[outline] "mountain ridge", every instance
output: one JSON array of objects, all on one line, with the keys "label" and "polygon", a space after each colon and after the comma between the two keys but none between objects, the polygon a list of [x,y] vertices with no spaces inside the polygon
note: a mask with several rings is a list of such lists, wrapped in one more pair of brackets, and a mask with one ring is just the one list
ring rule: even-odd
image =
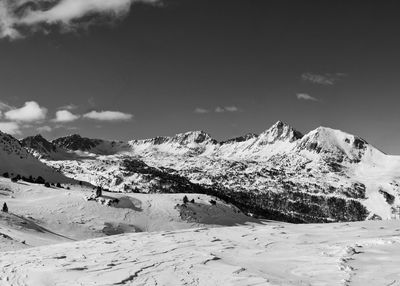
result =
[{"label": "mountain ridge", "polygon": [[[68,156],[55,159],[43,156],[42,161],[72,178],[101,186],[116,192],[181,192],[185,190],[193,190],[210,195],[214,195],[231,202],[249,212],[272,219],[300,222],[311,222],[353,220],[362,220],[368,217],[390,218],[396,207],[400,205],[400,170],[400,156],[386,155],[360,137],[338,130],[326,127],[319,127],[303,135],[288,124],[279,121],[258,135],[252,134],[217,142],[210,134],[203,131],[192,131],[166,136],[123,142],[84,138],[80,136],[71,136],[62,147],[77,150],[67,150]],[[82,146],[81,150],[75,146]]]}]

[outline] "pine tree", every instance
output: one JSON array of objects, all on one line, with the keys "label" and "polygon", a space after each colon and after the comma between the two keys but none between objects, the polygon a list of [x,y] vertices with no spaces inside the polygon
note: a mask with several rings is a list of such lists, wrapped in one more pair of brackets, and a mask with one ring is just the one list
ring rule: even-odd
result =
[{"label": "pine tree", "polygon": [[3,212],[7,213],[8,211],[8,207],[6,203],[4,202],[2,209]]},{"label": "pine tree", "polygon": [[102,195],[102,189],[99,185],[96,190],[96,197],[101,197]]}]

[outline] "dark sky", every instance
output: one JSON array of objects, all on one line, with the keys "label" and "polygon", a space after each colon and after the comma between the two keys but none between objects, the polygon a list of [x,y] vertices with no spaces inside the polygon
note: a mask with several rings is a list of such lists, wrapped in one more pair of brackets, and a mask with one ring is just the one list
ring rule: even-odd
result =
[{"label": "dark sky", "polygon": [[[398,1],[303,0],[165,0],[163,6],[134,5],[127,17],[73,32],[51,26],[49,33],[37,32],[17,40],[0,39],[0,101],[19,108],[27,101],[35,101],[48,109],[47,121],[22,128],[22,135],[37,133],[36,129],[40,124],[51,127],[52,131],[42,134],[49,138],[77,132],[84,136],[123,140],[173,134],[190,130],[205,130],[217,139],[224,139],[250,132],[260,133],[279,120],[285,121],[304,133],[322,125],[357,134],[387,153],[400,154],[399,96],[400,86],[400,22]],[[74,104],[78,107],[73,113],[82,114],[95,110],[110,110],[135,114],[132,121],[109,122],[81,119],[60,125],[50,121],[59,106]],[[332,79],[331,84],[305,78],[306,73],[324,79]],[[298,99],[297,94],[305,94],[317,100]],[[197,107],[209,111],[205,113],[194,112]],[[214,112],[217,107],[225,112]]]}]

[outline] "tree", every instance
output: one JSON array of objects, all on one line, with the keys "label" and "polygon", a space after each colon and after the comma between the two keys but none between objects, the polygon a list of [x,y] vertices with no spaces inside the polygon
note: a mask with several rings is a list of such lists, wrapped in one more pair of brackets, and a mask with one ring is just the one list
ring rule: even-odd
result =
[{"label": "tree", "polygon": [[8,207],[6,203],[4,202],[2,209],[3,212],[7,213],[8,211]]},{"label": "tree", "polygon": [[185,195],[183,198],[183,203],[186,204],[189,202],[188,197]]},{"label": "tree", "polygon": [[44,185],[45,187],[50,188],[51,187],[49,182],[45,182]]},{"label": "tree", "polygon": [[38,176],[35,181],[35,183],[40,184],[45,184],[45,181],[43,177],[39,176]]},{"label": "tree", "polygon": [[12,182],[18,182],[21,178],[20,179],[19,175],[16,176],[11,179]]},{"label": "tree", "polygon": [[96,197],[101,197],[102,195],[102,189],[99,185],[96,190]]},{"label": "tree", "polygon": [[58,188],[62,188],[62,185],[58,182],[56,186]]}]

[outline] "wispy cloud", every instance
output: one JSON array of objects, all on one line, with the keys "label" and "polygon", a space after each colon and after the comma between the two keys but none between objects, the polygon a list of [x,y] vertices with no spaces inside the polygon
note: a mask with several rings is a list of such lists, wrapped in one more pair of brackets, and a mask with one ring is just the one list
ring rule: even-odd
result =
[{"label": "wispy cloud", "polygon": [[123,17],[128,13],[132,4],[137,3],[158,4],[160,0],[0,0],[0,38],[7,37],[13,39],[24,37],[23,31],[29,30],[34,31],[40,30],[45,25],[56,25],[61,26],[66,30],[75,30],[81,23],[89,24],[95,19],[87,16],[106,15],[112,18]]},{"label": "wispy cloud", "polygon": [[331,73],[319,74],[311,73],[307,72],[309,73],[303,73],[301,76],[302,80],[305,81],[310,82],[314,84],[325,85],[333,85],[338,81],[347,76],[347,74],[343,73]]},{"label": "wispy cloud", "polygon": [[127,121],[132,119],[133,115],[128,113],[124,113],[119,111],[91,111],[91,112],[84,114],[83,117],[85,118],[102,121]]},{"label": "wispy cloud", "polygon": [[1,101],[0,102],[0,111],[2,111],[12,109],[12,106],[9,105]]},{"label": "wispy cloud", "polygon": [[195,108],[194,112],[199,114],[203,114],[211,112],[210,111],[210,110],[199,107],[198,107],[196,108]]},{"label": "wispy cloud", "polygon": [[216,113],[233,112],[238,112],[241,110],[236,106],[226,106],[224,107],[218,106],[213,109],[207,109],[199,107],[195,108],[194,113],[203,114],[212,112],[212,111]]},{"label": "wispy cloud", "polygon": [[239,108],[235,106],[228,106],[224,107],[225,111],[230,112],[238,112],[239,110]]},{"label": "wispy cloud", "polygon": [[61,123],[62,122],[72,122],[80,118],[80,116],[72,113],[68,110],[60,110],[56,112],[56,117],[52,120],[55,122]]},{"label": "wispy cloud", "polygon": [[299,93],[297,94],[296,95],[297,99],[301,100],[314,101],[318,101],[318,99],[308,94],[304,93]]},{"label": "wispy cloud", "polygon": [[78,108],[78,106],[74,104],[70,104],[66,105],[58,107],[58,110],[74,110]]},{"label": "wispy cloud", "polygon": [[229,106],[221,107],[219,106],[215,108],[215,112],[219,113],[228,112],[237,112],[241,110],[238,107],[234,106]]}]

